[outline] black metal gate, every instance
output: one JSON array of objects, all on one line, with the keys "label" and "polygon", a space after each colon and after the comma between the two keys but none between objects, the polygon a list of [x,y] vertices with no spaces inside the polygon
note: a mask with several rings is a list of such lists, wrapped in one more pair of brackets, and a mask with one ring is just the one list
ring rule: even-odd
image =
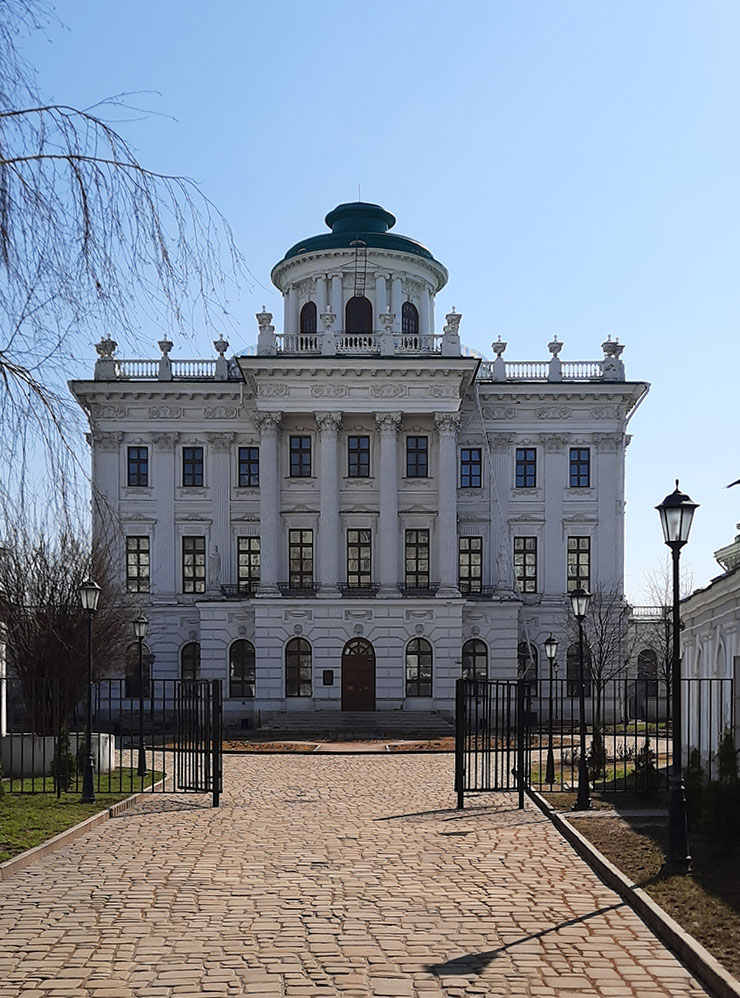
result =
[{"label": "black metal gate", "polygon": [[[162,793],[203,793],[212,795],[213,807],[219,804],[222,787],[222,688],[220,680],[146,679],[141,689],[136,678],[102,680],[91,687],[92,711],[91,749],[95,796],[141,792]],[[80,794],[86,749],[85,690],[71,689],[61,680],[44,678],[0,678],[0,737],[3,784],[5,791],[15,794]]]}]

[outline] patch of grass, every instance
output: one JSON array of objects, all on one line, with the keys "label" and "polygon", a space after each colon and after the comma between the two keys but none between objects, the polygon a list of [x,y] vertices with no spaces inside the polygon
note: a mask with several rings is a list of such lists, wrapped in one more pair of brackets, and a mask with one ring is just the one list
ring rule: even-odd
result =
[{"label": "patch of grass", "polygon": [[[96,802],[86,804],[80,803],[80,790],[63,792],[58,800],[54,793],[30,792],[35,784],[36,791],[41,786],[41,780],[13,780],[13,793],[7,792],[11,781],[5,780],[6,793],[0,799],[0,863],[44,842],[52,837],[124,799],[142,788],[142,780],[129,769],[111,772],[113,792],[96,791]],[[144,778],[143,785],[148,786],[160,779],[162,774],[154,771]],[[101,783],[107,787],[109,781],[101,775]],[[25,793],[16,793],[22,786]]]},{"label": "patch of grass", "polygon": [[585,817],[574,814],[568,818],[599,850],[669,913],[687,931],[703,945],[736,977],[740,977],[740,848],[729,849],[706,831],[694,829],[690,834],[693,871],[691,876],[662,875],[667,818],[603,817]]}]

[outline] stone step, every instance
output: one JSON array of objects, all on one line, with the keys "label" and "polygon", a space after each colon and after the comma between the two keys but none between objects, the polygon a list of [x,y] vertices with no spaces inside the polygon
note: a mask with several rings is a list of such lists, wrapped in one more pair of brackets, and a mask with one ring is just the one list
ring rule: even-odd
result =
[{"label": "stone step", "polygon": [[295,736],[323,736],[340,735],[351,738],[369,737],[428,738],[454,735],[454,721],[451,714],[440,712],[394,711],[360,712],[320,711],[284,711],[262,716],[260,732]]}]

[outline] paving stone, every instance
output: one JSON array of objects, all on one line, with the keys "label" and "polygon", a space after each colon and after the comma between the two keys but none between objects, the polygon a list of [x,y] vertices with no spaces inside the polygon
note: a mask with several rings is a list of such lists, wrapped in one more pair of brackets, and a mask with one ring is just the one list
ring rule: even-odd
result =
[{"label": "paving stone", "polygon": [[455,810],[450,756],[249,756],[225,758],[225,791],[220,809],[212,809],[205,797],[150,796],[137,806],[0,884],[0,998],[274,998],[442,998],[700,998],[707,994],[626,906],[598,880],[536,809],[516,810],[514,797],[491,795],[470,801],[462,815]]}]

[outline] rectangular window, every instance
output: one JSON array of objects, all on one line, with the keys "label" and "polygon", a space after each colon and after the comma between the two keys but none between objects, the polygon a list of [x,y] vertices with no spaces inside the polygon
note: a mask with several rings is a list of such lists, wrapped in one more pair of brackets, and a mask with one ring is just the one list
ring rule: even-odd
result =
[{"label": "rectangular window", "polygon": [[569,469],[569,483],[571,488],[586,488],[590,487],[590,448],[570,448]]},{"label": "rectangular window", "polygon": [[311,436],[297,436],[290,436],[290,477],[311,477]]},{"label": "rectangular window", "polygon": [[129,487],[148,487],[149,483],[148,464],[148,447],[130,446],[127,450],[128,463],[127,482]]},{"label": "rectangular window", "polygon": [[238,456],[239,465],[238,472],[238,479],[239,487],[255,487],[259,486],[259,447],[239,447]]},{"label": "rectangular window", "polygon": [[533,448],[516,448],[516,488],[532,488],[536,486],[536,450]]},{"label": "rectangular window", "polygon": [[537,537],[514,537],[514,571],[521,593],[537,593]]},{"label": "rectangular window", "polygon": [[148,536],[126,536],[126,588],[128,593],[148,593],[150,589],[150,540]]},{"label": "rectangular window", "polygon": [[194,487],[202,487],[204,484],[204,452],[202,447],[183,447],[183,473],[182,482],[183,486]]},{"label": "rectangular window", "polygon": [[347,586],[354,588],[369,588],[372,582],[371,573],[371,529],[349,529],[347,533]]},{"label": "rectangular window", "polygon": [[428,589],[430,585],[429,529],[406,529],[405,534],[405,573],[404,584],[407,589]]},{"label": "rectangular window", "polygon": [[586,536],[573,536],[567,538],[567,592],[580,588],[588,589],[590,585],[590,572],[591,538]]},{"label": "rectangular window", "polygon": [[182,563],[183,593],[205,593],[205,581],[206,559],[205,553],[206,545],[205,536],[184,536],[182,540]]},{"label": "rectangular window", "polygon": [[460,488],[481,488],[482,453],[480,448],[461,448],[460,471]]},{"label": "rectangular window", "polygon": [[313,587],[313,529],[289,529],[289,584],[291,588],[300,589],[309,589]]},{"label": "rectangular window", "polygon": [[424,478],[428,477],[428,437],[424,436],[410,436],[406,438],[406,477],[420,477]]},{"label": "rectangular window", "polygon": [[462,593],[480,593],[482,589],[482,560],[483,538],[479,536],[459,537],[459,588]]},{"label": "rectangular window", "polygon": [[237,542],[237,579],[239,592],[254,593],[260,583],[260,537],[238,537]]},{"label": "rectangular window", "polygon": [[366,478],[370,476],[369,453],[369,447],[370,441],[369,436],[348,436],[348,477]]}]

